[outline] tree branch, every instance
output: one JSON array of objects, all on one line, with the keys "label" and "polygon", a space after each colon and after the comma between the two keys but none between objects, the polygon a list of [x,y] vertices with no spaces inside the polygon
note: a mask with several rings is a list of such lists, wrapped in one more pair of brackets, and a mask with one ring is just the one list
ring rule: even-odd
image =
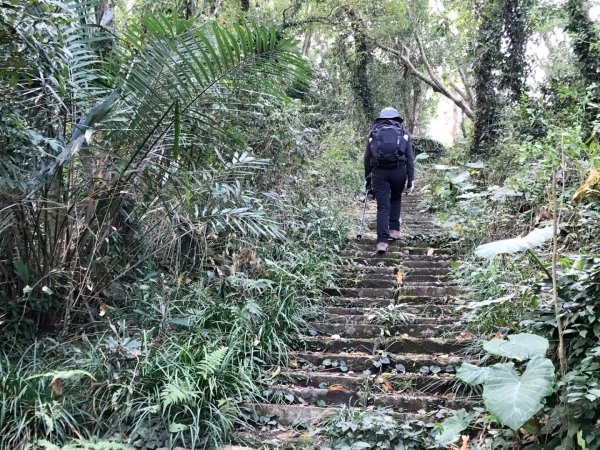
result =
[{"label": "tree branch", "polygon": [[330,12],[327,16],[310,17],[306,19],[290,22],[286,22],[286,13],[291,7],[286,9],[283,14],[284,22],[282,25],[282,29],[301,27],[305,25],[317,23],[332,25],[335,25],[335,22],[331,19],[333,19],[334,15],[340,7],[335,6]]},{"label": "tree branch", "polygon": [[475,103],[471,85],[470,84],[468,80],[467,76],[465,72],[464,67],[459,67],[458,70],[460,76],[466,92],[468,98],[469,104],[474,105],[474,102]]},{"label": "tree branch", "polygon": [[435,77],[429,77],[418,70],[406,55],[404,51],[400,51],[375,41],[374,45],[384,51],[399,57],[402,63],[408,70],[412,74],[431,87],[434,91],[443,95],[456,104],[469,118],[473,120],[475,116],[473,111],[470,106],[463,99],[451,92]]}]

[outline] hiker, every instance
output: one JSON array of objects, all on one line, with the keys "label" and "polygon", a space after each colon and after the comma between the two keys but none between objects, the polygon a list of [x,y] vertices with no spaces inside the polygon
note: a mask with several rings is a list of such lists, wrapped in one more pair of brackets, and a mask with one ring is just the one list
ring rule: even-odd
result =
[{"label": "hiker", "polygon": [[388,240],[400,240],[400,225],[401,197],[403,190],[408,194],[414,191],[414,157],[411,138],[408,132],[402,125],[403,120],[396,109],[389,107],[383,109],[371,128],[364,156],[365,185],[368,195],[373,195],[377,202],[377,253],[385,253],[388,249]]}]

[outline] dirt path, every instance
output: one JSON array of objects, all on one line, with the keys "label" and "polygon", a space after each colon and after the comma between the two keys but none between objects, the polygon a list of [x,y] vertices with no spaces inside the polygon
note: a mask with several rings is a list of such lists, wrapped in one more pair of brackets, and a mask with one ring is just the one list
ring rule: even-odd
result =
[{"label": "dirt path", "polygon": [[[343,252],[348,264],[342,267],[339,288],[326,290],[324,299],[296,351],[291,356],[289,366],[281,371],[272,390],[291,403],[260,405],[256,408],[257,415],[279,425],[269,436],[282,441],[295,436],[282,428],[301,424],[311,426],[328,415],[336,413],[343,404],[354,407],[389,406],[399,413],[435,420],[465,405],[455,394],[459,386],[454,377],[455,368],[462,360],[460,353],[464,345],[460,320],[454,311],[453,298],[460,292],[448,277],[452,255],[436,247],[435,241],[440,232],[427,214],[419,211],[417,196],[405,196],[403,204],[403,240],[390,244],[390,251],[383,256],[374,255],[375,236],[371,231],[361,240],[356,240]],[[375,206],[373,201],[367,215],[368,221],[374,222]],[[399,270],[402,275],[401,285],[394,270]],[[397,320],[409,314],[408,321]]]}]

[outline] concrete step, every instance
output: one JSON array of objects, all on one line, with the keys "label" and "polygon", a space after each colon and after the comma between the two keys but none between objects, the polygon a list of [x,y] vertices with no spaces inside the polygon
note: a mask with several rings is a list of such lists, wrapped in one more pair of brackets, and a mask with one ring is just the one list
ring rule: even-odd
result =
[{"label": "concrete step", "polygon": [[322,404],[324,406],[328,405],[367,406],[385,406],[390,407],[411,413],[415,413],[421,410],[431,411],[435,409],[446,408],[455,410],[466,407],[470,404],[466,401],[453,399],[450,395],[433,395],[385,394],[374,394],[364,391],[340,390],[336,390],[313,388],[308,387],[304,388],[298,387],[292,388],[283,386],[273,387],[273,391],[278,390],[283,393],[299,398],[310,405]]},{"label": "concrete step", "polygon": [[303,342],[296,342],[298,351],[303,348],[307,350],[329,352],[355,352],[375,353],[380,350],[391,353],[438,353],[447,354],[460,352],[465,348],[466,342],[452,338],[445,339],[441,338],[395,337],[397,336],[373,339],[363,338],[350,338],[315,336],[303,336]]},{"label": "concrete step", "polygon": [[373,338],[391,336],[397,336],[406,334],[412,337],[442,337],[450,332],[456,326],[452,323],[443,324],[421,323],[414,323],[391,326],[386,326],[361,323],[311,323],[310,328],[323,335],[338,335],[344,338]]},{"label": "concrete step", "polygon": [[[404,304],[403,311],[415,315],[417,320],[445,320],[460,321],[460,313],[455,312],[456,306],[451,304],[449,305],[423,304]],[[377,311],[382,309],[381,307],[373,308],[366,308],[358,307],[350,308],[331,306],[323,306],[316,309],[318,313],[315,317],[327,318],[328,317],[338,317],[343,321],[345,316],[349,321],[359,320],[354,318],[363,318],[373,314]]]},{"label": "concrete step", "polygon": [[[382,320],[380,315],[373,312],[369,312],[362,314],[332,314],[323,312],[311,322],[310,316],[308,319],[310,324],[316,322],[330,324],[361,324],[378,325],[378,320]],[[403,312],[414,315],[410,321],[411,324],[428,325],[460,325],[460,317],[454,316],[438,317],[437,315],[429,316],[410,313],[404,309]]]},{"label": "concrete step", "polygon": [[323,306],[335,306],[349,308],[359,307],[360,308],[366,308],[385,307],[391,304],[422,305],[449,305],[453,304],[451,300],[444,297],[405,296],[400,296],[396,299],[390,298],[367,298],[330,296],[322,299],[320,304]]},{"label": "concrete step", "polygon": [[363,250],[358,250],[351,252],[347,255],[340,255],[346,258],[353,260],[370,259],[391,259],[405,261],[445,261],[449,262],[452,261],[452,257],[446,254],[429,255],[423,254],[406,254],[402,252],[392,251],[388,251],[384,254],[378,254],[375,248]]},{"label": "concrete step", "polygon": [[[394,287],[397,286],[396,276],[393,273],[393,269],[386,267],[385,272],[381,273],[376,272],[368,274],[360,275],[355,272],[340,274],[338,286],[351,287],[359,283],[392,283]],[[416,285],[426,284],[442,286],[456,286],[456,283],[449,279],[447,275],[416,275],[412,273],[402,273],[403,281],[405,285],[411,284]]]},{"label": "concrete step", "polygon": [[[266,417],[273,418],[281,426],[296,426],[300,425],[311,426],[316,426],[325,419],[331,416],[338,414],[346,406],[332,405],[325,407],[314,406],[301,404],[300,405],[280,404],[263,403],[261,404],[243,405],[242,410],[248,416],[254,416],[256,423],[260,417]],[[434,410],[429,414],[424,414],[424,410],[417,413],[403,413],[395,411],[389,411],[390,414],[402,421],[407,420],[419,420],[430,424],[440,420],[434,415],[438,410]],[[453,411],[447,410],[446,414],[451,415]],[[363,408],[356,408],[357,411]],[[298,448],[296,447],[285,447],[288,448]]]},{"label": "concrete step", "polygon": [[437,269],[442,268],[449,269],[450,267],[451,260],[448,259],[444,260],[403,260],[392,258],[387,258],[384,256],[376,256],[369,258],[350,258],[350,261],[356,266],[387,267],[400,266],[407,270],[423,268],[424,269]]},{"label": "concrete step", "polygon": [[447,276],[450,272],[450,267],[435,267],[431,268],[407,267],[402,264],[387,266],[370,266],[354,264],[356,265],[340,266],[340,273],[347,277],[359,276],[359,275],[367,277],[373,274],[376,274],[380,276],[394,276],[394,270],[397,266],[400,268],[404,278],[411,276],[432,276],[436,277]]},{"label": "concrete step", "polygon": [[387,288],[327,288],[323,290],[324,293],[333,296],[337,296],[357,298],[393,298],[397,290],[400,296],[412,297],[416,296],[427,297],[444,297],[460,295],[463,291],[458,287],[454,286],[420,286],[408,285],[400,288],[391,289]]},{"label": "concrete step", "polygon": [[[406,248],[421,248],[426,249],[437,246],[435,243],[436,239],[431,239],[419,236],[416,236],[406,240],[406,238],[394,241],[388,241],[390,248],[390,250]],[[350,240],[349,245],[353,246],[364,247],[366,246],[374,248],[377,244],[377,236],[373,233],[364,233],[362,239],[354,239]]]},{"label": "concrete step", "polygon": [[[398,287],[398,283],[395,278],[390,278],[389,276],[377,277],[370,278],[341,278],[336,281],[337,286],[348,288],[367,288],[390,289],[395,289]],[[443,281],[438,278],[432,281],[431,279],[427,280],[418,281],[413,277],[409,277],[407,276],[405,280],[403,276],[403,287],[447,287],[456,286],[456,284],[448,281]]]},{"label": "concrete step", "polygon": [[[412,247],[401,245],[396,245],[392,243],[388,252],[388,254],[393,254],[398,257],[410,255],[411,256],[427,256],[428,251],[433,250],[433,255],[450,255],[449,250],[445,249],[425,246],[417,247]],[[365,256],[360,253],[373,252],[374,246],[371,244],[353,244],[353,245],[340,253],[341,256]]]},{"label": "concrete step", "polygon": [[347,390],[358,391],[368,389],[375,393],[393,393],[444,394],[461,390],[462,383],[452,374],[441,371],[435,374],[411,373],[393,373],[361,375],[315,371],[294,370],[282,372],[278,379],[278,384],[296,387],[308,387],[324,389],[343,387]]},{"label": "concrete step", "polygon": [[333,353],[305,351],[291,352],[290,361],[291,368],[308,369],[316,368],[320,371],[326,370],[340,373],[340,366],[347,366],[348,373],[355,372],[361,373],[366,370],[376,373],[394,371],[398,363],[402,365],[407,373],[418,372],[424,367],[437,366],[441,368],[444,373],[453,373],[456,366],[461,365],[465,358],[452,354],[414,354],[410,353],[396,354],[388,352],[384,354],[389,362],[381,363],[383,354],[351,353]]}]

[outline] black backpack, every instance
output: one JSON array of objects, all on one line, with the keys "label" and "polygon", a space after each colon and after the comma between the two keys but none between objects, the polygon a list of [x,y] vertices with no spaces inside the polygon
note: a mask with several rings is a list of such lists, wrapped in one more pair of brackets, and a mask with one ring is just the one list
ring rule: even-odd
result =
[{"label": "black backpack", "polygon": [[372,165],[382,168],[395,168],[399,167],[401,163],[406,161],[405,153],[407,144],[407,134],[403,127],[395,121],[386,121],[375,124],[371,132],[371,139]]}]

